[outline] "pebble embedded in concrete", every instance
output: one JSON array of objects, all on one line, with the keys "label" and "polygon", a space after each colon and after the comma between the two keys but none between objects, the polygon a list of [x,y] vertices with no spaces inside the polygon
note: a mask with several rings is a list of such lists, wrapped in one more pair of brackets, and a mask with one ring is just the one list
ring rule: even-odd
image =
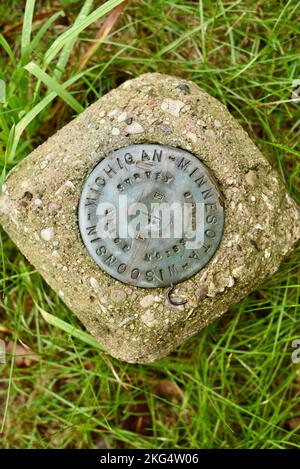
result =
[{"label": "pebble embedded in concrete", "polygon": [[51,227],[49,227],[41,230],[41,238],[45,241],[50,241],[54,236],[54,229]]},{"label": "pebble embedded in concrete", "polygon": [[144,132],[144,129],[142,125],[141,125],[137,122],[133,122],[125,128],[126,133],[131,134],[139,134]]},{"label": "pebble embedded in concrete", "polygon": [[179,117],[180,116],[180,112],[184,104],[182,101],[170,99],[164,99],[161,106],[161,109],[165,112],[175,117]]}]

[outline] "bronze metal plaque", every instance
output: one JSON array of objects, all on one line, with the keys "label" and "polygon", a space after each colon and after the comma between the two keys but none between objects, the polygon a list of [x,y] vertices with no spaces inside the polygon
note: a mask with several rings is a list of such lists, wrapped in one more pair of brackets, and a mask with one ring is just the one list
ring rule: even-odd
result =
[{"label": "bronze metal plaque", "polygon": [[196,273],[208,263],[217,249],[222,236],[224,221],[224,211],[216,181],[203,163],[189,152],[170,146],[155,144],[136,144],[117,150],[101,160],[88,177],[82,191],[79,207],[79,227],[83,242],[94,261],[106,272],[122,282],[145,288],[164,287],[183,281]]}]

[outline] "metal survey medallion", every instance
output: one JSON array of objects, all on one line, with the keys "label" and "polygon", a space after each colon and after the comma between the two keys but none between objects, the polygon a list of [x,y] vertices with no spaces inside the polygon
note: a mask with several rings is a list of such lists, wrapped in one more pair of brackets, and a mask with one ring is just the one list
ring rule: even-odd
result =
[{"label": "metal survey medallion", "polygon": [[177,148],[156,144],[136,144],[117,150],[100,161],[87,178],[81,195],[79,207],[79,226],[83,241],[90,255],[101,268],[113,277],[125,283],[147,288],[160,287],[176,284],[192,276],[207,264],[217,249],[222,236],[224,221],[224,212],[216,182],[210,172],[200,160],[188,152]]}]

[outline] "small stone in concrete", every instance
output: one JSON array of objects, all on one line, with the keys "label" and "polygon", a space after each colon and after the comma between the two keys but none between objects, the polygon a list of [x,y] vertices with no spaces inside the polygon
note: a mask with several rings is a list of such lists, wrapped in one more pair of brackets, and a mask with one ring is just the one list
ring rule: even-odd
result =
[{"label": "small stone in concrete", "polygon": [[179,117],[180,113],[181,110],[184,105],[184,104],[182,101],[170,99],[164,99],[162,105],[161,104],[161,109],[165,112],[172,115],[172,116]]},{"label": "small stone in concrete", "polygon": [[128,117],[128,113],[126,111],[122,113],[118,116],[117,121],[120,123],[125,122]]},{"label": "small stone in concrete", "polygon": [[186,137],[192,141],[193,143],[197,143],[197,137],[195,133],[189,131],[189,132],[186,133]]},{"label": "small stone in concrete", "polygon": [[51,226],[50,228],[46,228],[41,230],[41,238],[46,241],[50,241],[53,238],[54,234],[54,230]]},{"label": "small stone in concrete", "polygon": [[92,287],[95,291],[99,291],[100,290],[100,286],[97,280],[95,279],[97,278],[91,277],[90,279],[90,283]]},{"label": "small stone in concrete", "polygon": [[149,327],[150,327],[154,326],[156,322],[155,319],[154,314],[150,311],[152,310],[148,310],[141,316],[141,320]]},{"label": "small stone in concrete", "polygon": [[126,300],[127,296],[127,295],[124,289],[118,289],[113,292],[112,298],[115,303],[122,303]]},{"label": "small stone in concrete", "polygon": [[153,304],[155,300],[155,296],[153,295],[146,295],[145,297],[141,299],[140,304],[143,308],[147,308]]},{"label": "small stone in concrete", "polygon": [[246,173],[245,178],[248,185],[254,187],[256,185],[257,181],[257,176],[255,172],[256,171],[251,170],[250,171]]},{"label": "small stone in concrete", "polygon": [[115,109],[113,110],[107,114],[110,119],[111,117],[111,119],[115,117],[118,112],[118,111],[119,110]]},{"label": "small stone in concrete", "polygon": [[190,89],[189,85],[185,84],[181,84],[177,86],[176,89],[180,90],[184,95],[189,95],[190,93]]},{"label": "small stone in concrete", "polygon": [[116,136],[120,135],[120,129],[116,128],[113,128],[112,131],[112,135]]},{"label": "small stone in concrete", "polygon": [[138,123],[137,122],[133,122],[125,128],[125,131],[129,134],[139,134],[144,132],[144,128]]}]

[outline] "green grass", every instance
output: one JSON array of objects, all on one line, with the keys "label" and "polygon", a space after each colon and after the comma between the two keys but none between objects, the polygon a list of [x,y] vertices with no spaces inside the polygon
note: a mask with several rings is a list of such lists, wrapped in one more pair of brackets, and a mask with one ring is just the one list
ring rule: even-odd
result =
[{"label": "green grass", "polygon": [[[222,318],[193,338],[169,357],[149,365],[129,365],[114,360],[100,349],[58,297],[45,283],[2,230],[1,234],[0,337],[9,344],[8,363],[0,366],[0,418],[2,425],[0,447],[35,448],[116,448],[300,448],[300,365],[292,363],[292,340],[300,338],[299,313],[299,248],[261,288],[235,306]],[[0,77],[6,84],[6,102],[0,106],[0,172],[1,178],[33,149],[99,97],[122,82],[143,72],[158,71],[177,75],[191,79],[224,103],[238,120],[281,176],[289,193],[299,202],[299,139],[300,105],[291,101],[293,81],[300,78],[299,41],[300,2],[296,1],[247,1],[137,0],[129,2],[116,24],[84,67],[80,68],[85,53],[93,44],[104,17],[119,2],[65,1],[7,1],[1,2]],[[38,361],[18,362],[11,358],[24,344],[39,356]]]}]

